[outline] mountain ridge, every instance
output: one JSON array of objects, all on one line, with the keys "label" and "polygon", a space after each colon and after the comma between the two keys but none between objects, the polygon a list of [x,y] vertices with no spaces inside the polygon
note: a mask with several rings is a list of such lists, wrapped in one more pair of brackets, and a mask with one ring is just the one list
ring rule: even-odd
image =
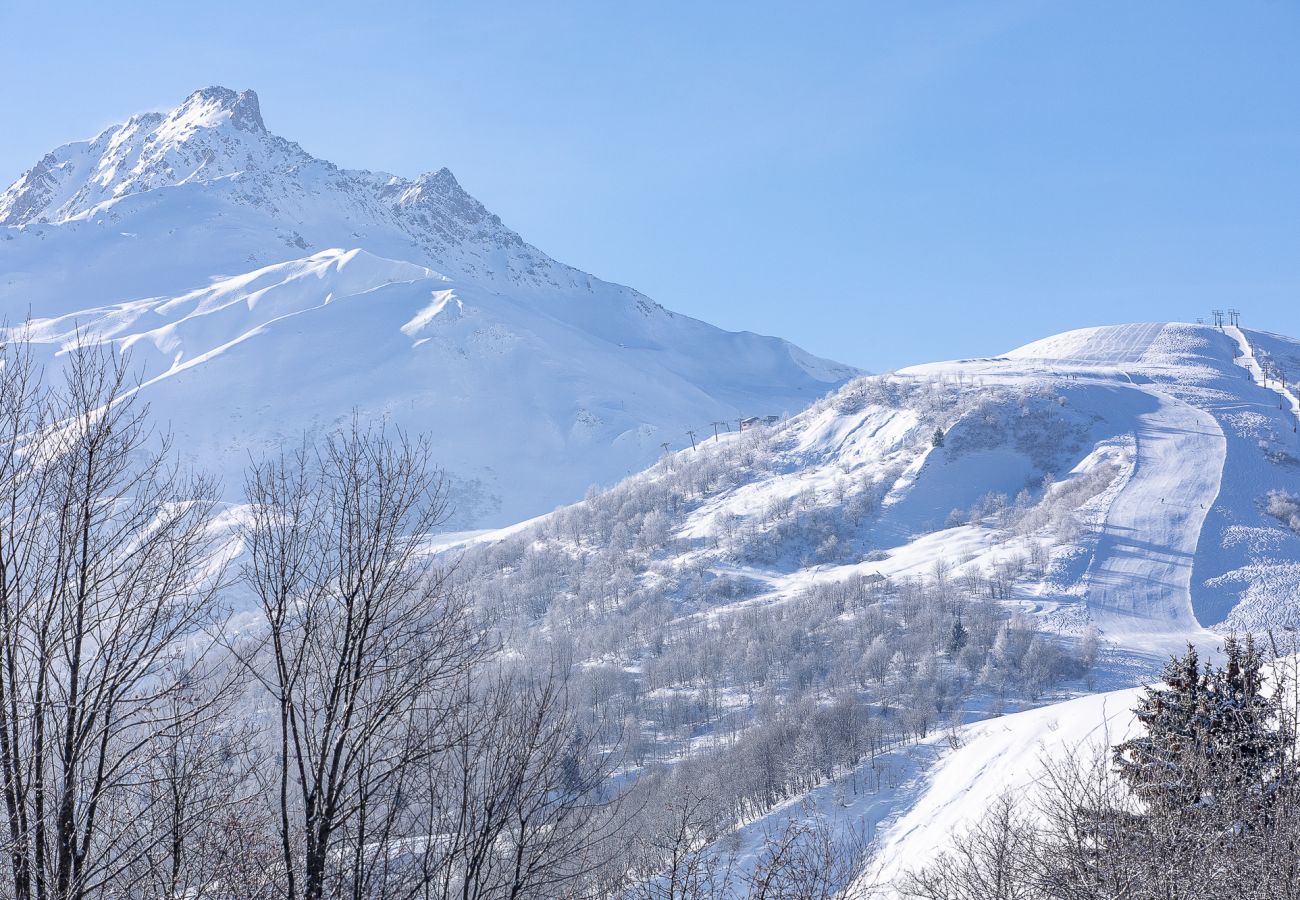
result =
[{"label": "mountain ridge", "polygon": [[[512,274],[557,282],[558,274],[578,271],[558,263],[525,241],[462,189],[446,167],[409,179],[383,172],[340,168],[265,129],[256,92],[210,87],[194,92],[170,112],[139,114],[86,140],[66,143],[45,156],[0,195],[0,225],[54,224],[92,217],[127,198],[161,188],[230,179],[232,193],[242,201],[269,207],[282,216],[304,222],[302,202],[308,191],[327,191],[345,197],[356,220],[387,216],[413,240],[426,242],[426,249],[446,255],[452,245],[474,244],[480,257],[493,250],[508,252]],[[469,270],[491,278],[494,269],[479,265]]]},{"label": "mountain ridge", "polygon": [[[723,331],[665,308],[632,288],[609,283],[551,258],[501,222],[441,167],[410,180],[384,172],[339,168],[266,129],[255,92],[205,87],[169,111],[146,113],[50,152],[0,195],[0,320],[15,325],[29,318],[50,365],[77,333],[133,354],[150,400],[175,430],[182,453],[236,485],[246,456],[230,449],[239,441],[259,453],[300,432],[317,433],[353,408],[417,432],[439,432],[434,451],[463,488],[460,505],[497,525],[535,515],[642,468],[691,429],[744,415],[792,413],[858,372],[771,337]],[[279,303],[292,314],[270,316]]]}]

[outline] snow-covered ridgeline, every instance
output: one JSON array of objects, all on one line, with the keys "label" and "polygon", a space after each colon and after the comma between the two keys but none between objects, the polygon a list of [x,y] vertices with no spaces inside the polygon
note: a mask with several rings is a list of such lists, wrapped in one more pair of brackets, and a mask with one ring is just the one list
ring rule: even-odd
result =
[{"label": "snow-covered ridgeline", "polygon": [[461,522],[502,525],[580,498],[591,484],[609,484],[652,463],[664,442],[681,447],[687,427],[704,431],[714,421],[795,412],[857,372],[771,337],[724,331],[665,309],[637,292],[557,262],[525,241],[463,190],[446,168],[414,178],[338,167],[267,130],[256,94],[207,87],[171,111],[146,113],[48,154],[0,195],[0,323],[34,319],[28,332],[51,362],[75,334],[116,343],[140,367],[145,396],[191,462],[217,472],[235,493],[249,452],[257,454],[322,430],[357,410],[431,437],[435,453],[454,481]]}]

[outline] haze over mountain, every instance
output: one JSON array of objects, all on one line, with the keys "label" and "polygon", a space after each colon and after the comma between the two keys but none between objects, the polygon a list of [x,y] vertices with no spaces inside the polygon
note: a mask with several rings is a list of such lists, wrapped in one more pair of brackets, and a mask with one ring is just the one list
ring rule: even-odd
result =
[{"label": "haze over mountain", "polygon": [[30,336],[52,357],[80,332],[129,351],[145,382],[145,395],[186,456],[222,475],[232,493],[248,458],[336,423],[354,408],[431,437],[436,455],[455,481],[462,520],[503,523],[536,514],[643,467],[669,446],[686,444],[688,427],[702,434],[714,421],[793,412],[856,373],[852,368],[819,359],[779,339],[724,331],[667,310],[635,291],[564,265],[527,243],[463,190],[446,168],[410,180],[382,172],[341,169],[265,129],[256,94],[215,87],[199,90],[170,112],[140,114],[93,137],[52,150],[0,195],[0,316],[12,326],[31,318]]}]

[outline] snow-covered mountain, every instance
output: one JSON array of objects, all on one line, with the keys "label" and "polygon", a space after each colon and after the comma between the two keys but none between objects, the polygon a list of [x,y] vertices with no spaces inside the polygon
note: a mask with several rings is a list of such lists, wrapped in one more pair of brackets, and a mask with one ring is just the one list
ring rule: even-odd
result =
[{"label": "snow-covered mountain", "polygon": [[33,337],[53,355],[79,333],[118,343],[141,368],[147,397],[186,455],[223,475],[234,492],[247,457],[335,422],[355,408],[431,435],[437,455],[457,483],[461,510],[489,523],[505,523],[575,499],[592,483],[608,483],[641,468],[661,453],[661,443],[679,446],[715,421],[793,412],[856,373],[777,339],[724,331],[665,309],[637,292],[557,262],[529,244],[463,190],[446,168],[411,180],[384,173],[340,169],[265,129],[256,94],[215,87],[197,91],[169,113],[146,113],[48,154],[0,195],[0,317],[11,326],[31,317]]},{"label": "snow-covered mountain", "polygon": [[[607,493],[527,525],[466,539],[465,572],[488,596],[543,599],[529,614],[559,634],[579,618],[588,666],[622,665],[642,696],[723,709],[693,721],[692,741],[710,747],[718,732],[780,717],[780,708],[816,697],[812,708],[837,708],[852,696],[864,718],[898,730],[912,716],[977,720],[993,712],[1040,707],[968,729],[965,738],[939,728],[848,770],[823,762],[823,783],[805,793],[825,816],[878,838],[880,855],[862,885],[924,860],[987,799],[1032,779],[1044,743],[1060,749],[1128,727],[1133,685],[1155,676],[1164,660],[1191,640],[1210,653],[1225,633],[1300,627],[1300,402],[1280,373],[1300,371],[1300,341],[1260,331],[1171,322],[1087,328],[1038,341],[999,356],[924,365],[853,381],[784,423],[679,451]],[[1102,656],[1085,678],[1043,654],[1013,659],[1011,630],[984,645],[968,663],[943,647],[948,625],[992,608],[1020,613],[1019,624],[1068,648],[1098,642]],[[742,848],[805,807],[778,802],[742,828]],[[653,677],[682,667],[674,647],[693,660],[703,653],[716,669],[707,675]],[[817,756],[792,738],[773,755],[798,760]],[[778,676],[751,676],[747,653]],[[1100,688],[1120,692],[1072,700]],[[649,641],[647,619],[661,630]]]},{"label": "snow-covered mountain", "polygon": [[[501,223],[442,170],[416,179],[339,168],[266,131],[255,94],[208,88],[170,112],[145,114],[47,155],[0,196],[0,317],[18,324],[48,358],[87,335],[132,352],[144,393],[184,454],[224,475],[234,495],[247,457],[339,422],[354,407],[430,435],[465,507],[486,524],[513,523],[579,497],[591,482],[614,486],[548,515],[489,532],[439,538],[461,559],[457,577],[515,650],[557,645],[574,664],[574,693],[631,751],[625,777],[669,780],[680,769],[713,792],[743,854],[814,799],[819,814],[876,838],[878,854],[861,887],[920,862],[1003,788],[1025,788],[1039,754],[1127,728],[1133,687],[1188,640],[1210,649],[1226,631],[1300,628],[1300,400],[1284,376],[1300,372],[1300,341],[1262,331],[1172,323],[1117,325],[1066,332],[993,357],[942,362],[867,378],[775,339],[724,332],[548,258]],[[735,417],[788,414],[786,420],[737,431]]]},{"label": "snow-covered mountain", "polygon": [[[1032,343],[1000,356],[923,365],[852,381],[789,420],[764,431],[767,457],[752,475],[734,477],[703,491],[699,503],[680,511],[672,533],[691,550],[692,562],[731,567],[740,559],[773,602],[796,587],[870,574],[895,579],[927,574],[942,559],[947,581],[974,572],[996,579],[999,564],[1020,556],[1007,594],[1069,631],[1096,626],[1111,641],[1155,657],[1211,630],[1300,625],[1300,515],[1288,505],[1288,494],[1300,505],[1300,400],[1273,372],[1300,371],[1300,341],[1260,331],[1171,323],[1151,323],[1082,329]],[[684,449],[619,488],[629,490],[667,476],[664,467],[708,468],[741,436],[727,435]]]}]

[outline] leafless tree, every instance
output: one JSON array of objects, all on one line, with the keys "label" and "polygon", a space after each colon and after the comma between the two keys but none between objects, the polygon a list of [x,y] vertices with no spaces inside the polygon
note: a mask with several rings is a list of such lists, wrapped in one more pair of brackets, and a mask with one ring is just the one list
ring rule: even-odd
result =
[{"label": "leafless tree", "polygon": [[184,693],[169,699],[170,720],[183,726],[158,729],[147,746],[146,777],[125,808],[132,826],[140,832],[141,853],[128,881],[140,887],[140,896],[194,900],[226,900],[237,897],[249,900],[273,896],[273,887],[283,880],[283,868],[273,840],[274,822],[252,773],[269,762],[261,748],[257,725],[234,707],[242,684],[230,676],[238,672],[223,658],[214,669],[195,673]]},{"label": "leafless tree", "polygon": [[649,810],[654,818],[634,849],[633,883],[624,896],[629,900],[719,900],[732,894],[739,886],[734,851],[717,843],[724,830],[723,818],[716,799],[686,782],[661,808]]},{"label": "leafless tree", "polygon": [[474,695],[472,685],[444,740],[449,749],[435,760],[428,780],[427,831],[433,851],[426,860],[434,896],[473,898],[559,897],[591,892],[609,861],[626,849],[613,843],[623,822],[618,798],[608,784],[614,753],[597,745],[597,728],[583,728],[570,702],[566,675],[553,664],[541,673],[503,672],[490,678],[488,686]]},{"label": "leafless tree", "polygon": [[254,465],[245,483],[250,510],[244,533],[243,580],[257,597],[266,620],[266,642],[250,666],[274,706],[277,770],[267,787],[276,799],[287,898],[315,900],[323,896],[388,896],[404,874],[395,847],[413,773],[439,753],[438,726],[456,710],[456,691],[483,648],[463,607],[422,542],[448,515],[445,482],[431,465],[426,444],[362,424],[354,417],[350,425],[328,436],[321,445]]},{"label": "leafless tree", "polygon": [[753,871],[746,875],[747,900],[836,900],[858,875],[866,855],[867,844],[851,827],[838,834],[833,825],[823,818],[792,818],[781,831],[766,835]]},{"label": "leafless tree", "polygon": [[171,460],[166,441],[155,438],[146,424],[147,409],[135,400],[125,359],[102,347],[77,347],[67,354],[63,380],[49,388],[25,344],[18,340],[0,349],[0,786],[6,823],[3,895],[25,900],[128,896],[142,887],[132,881],[156,837],[126,815],[130,808],[152,817],[161,798],[149,796],[151,755],[159,739],[187,734],[197,715],[184,699],[195,672],[207,663],[219,584],[218,538],[213,526],[215,491],[211,482],[185,474]]},{"label": "leafless tree", "polygon": [[928,865],[905,875],[900,886],[903,895],[921,900],[1037,900],[1045,896],[1038,889],[1035,852],[1039,844],[1032,819],[1011,796],[998,797],[982,819],[964,833],[955,835],[951,847]]}]

